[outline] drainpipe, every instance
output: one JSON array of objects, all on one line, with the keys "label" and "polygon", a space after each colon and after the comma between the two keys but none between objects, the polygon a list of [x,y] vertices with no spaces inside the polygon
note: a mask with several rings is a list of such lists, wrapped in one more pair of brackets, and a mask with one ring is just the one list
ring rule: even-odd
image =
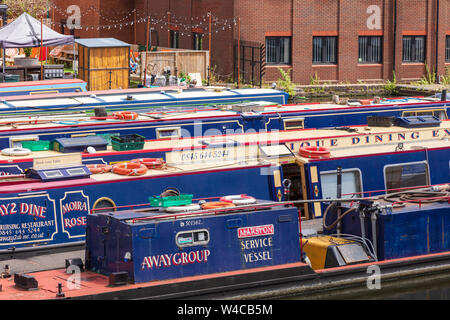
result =
[{"label": "drainpipe", "polygon": [[436,40],[435,56],[436,55],[435,65],[436,79],[437,83],[440,83],[440,79],[438,75],[438,60],[439,46],[438,48],[439,40],[439,24],[440,2],[441,1],[437,0],[436,7],[436,36],[435,34]]},{"label": "drainpipe", "polygon": [[396,71],[396,47],[397,29],[397,0],[394,0],[394,11],[393,24],[394,22],[393,29],[393,73],[397,72]]}]

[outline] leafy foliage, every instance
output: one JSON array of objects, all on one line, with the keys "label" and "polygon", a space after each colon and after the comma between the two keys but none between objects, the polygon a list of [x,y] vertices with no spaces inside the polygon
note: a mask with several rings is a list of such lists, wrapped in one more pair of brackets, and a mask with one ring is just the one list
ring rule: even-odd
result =
[{"label": "leafy foliage", "polygon": [[282,78],[277,80],[277,85],[291,97],[295,96],[296,92],[295,91],[295,84],[292,82],[290,74],[292,70],[292,68],[290,68],[286,71],[281,68],[278,68]]},{"label": "leafy foliage", "polygon": [[47,14],[47,0],[5,0],[2,2],[8,6],[8,17],[13,19],[21,15],[22,13],[26,12],[32,16],[36,18],[40,18]]}]

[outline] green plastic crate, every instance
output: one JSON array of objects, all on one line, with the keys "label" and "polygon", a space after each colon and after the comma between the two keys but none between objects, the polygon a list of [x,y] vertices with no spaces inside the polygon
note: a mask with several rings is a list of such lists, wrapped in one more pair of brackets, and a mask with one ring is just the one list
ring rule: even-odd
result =
[{"label": "green plastic crate", "polygon": [[40,151],[49,150],[51,147],[51,141],[41,140],[37,140],[39,141],[22,141],[21,143],[23,148],[29,149],[32,151]]},{"label": "green plastic crate", "polygon": [[134,150],[142,150],[145,144],[144,137],[140,135],[136,134],[129,134],[131,135],[111,136],[111,139],[112,149],[117,151]]},{"label": "green plastic crate", "polygon": [[187,205],[192,203],[193,195],[191,194],[185,194],[187,195],[172,196],[162,197],[158,196],[150,197],[149,200],[151,206],[154,207],[167,207],[176,206]]}]

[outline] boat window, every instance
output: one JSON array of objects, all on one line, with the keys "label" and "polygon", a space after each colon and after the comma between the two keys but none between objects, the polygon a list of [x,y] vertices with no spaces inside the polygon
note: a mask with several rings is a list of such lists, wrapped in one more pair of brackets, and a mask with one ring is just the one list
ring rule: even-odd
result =
[{"label": "boat window", "polygon": [[176,243],[178,247],[185,247],[199,245],[205,245],[210,242],[209,241],[209,234],[208,230],[203,229],[199,230],[185,231],[177,233],[176,238]]},{"label": "boat window", "polygon": [[303,129],[304,127],[304,118],[294,118],[290,119],[284,119],[284,128],[285,130],[296,129]]},{"label": "boat window", "polygon": [[425,162],[418,163],[410,163],[395,165],[385,166],[385,174],[386,188],[388,193],[396,192],[398,188],[403,188],[419,186],[429,185],[429,181],[428,166]]},{"label": "boat window", "polygon": [[52,178],[59,177],[63,176],[62,172],[58,170],[54,170],[52,171],[45,171],[44,174],[47,178]]},{"label": "boat window", "polygon": [[403,112],[403,116],[405,117],[414,116],[421,116],[430,115],[434,116],[440,120],[445,120],[447,119],[447,115],[445,110],[443,109],[437,109],[436,110],[432,110],[412,111],[407,111]]},{"label": "boat window", "polygon": [[178,127],[174,127],[176,128],[157,128],[156,131],[157,139],[161,139],[180,138],[181,136],[181,129]]},{"label": "boat window", "polygon": [[[342,198],[356,198],[361,197],[362,188],[361,173],[359,169],[349,169],[342,171]],[[328,172],[320,172],[322,195],[323,199],[329,198],[334,199],[337,197],[337,171],[332,171]]]},{"label": "boat window", "polygon": [[72,169],[67,169],[67,172],[71,175],[82,175],[86,174],[86,173],[83,168],[70,168]]}]

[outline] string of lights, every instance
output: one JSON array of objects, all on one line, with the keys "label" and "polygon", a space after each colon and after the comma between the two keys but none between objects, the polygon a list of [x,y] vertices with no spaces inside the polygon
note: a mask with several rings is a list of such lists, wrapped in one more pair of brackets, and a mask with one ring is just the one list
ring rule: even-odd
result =
[{"label": "string of lights", "polygon": [[[122,29],[130,26],[134,26],[134,24],[149,23],[154,26],[173,30],[183,36],[185,35],[190,37],[193,29],[199,29],[204,33],[212,34],[231,29],[237,24],[237,18],[219,19],[210,13],[197,17],[181,17],[169,12],[159,17],[154,14],[147,16],[142,12],[136,9],[133,9],[125,12],[109,11],[109,14],[104,14],[101,12],[107,12],[92,6],[79,13],[80,22],[85,17],[91,14],[96,14],[100,19],[100,21],[106,21],[107,24],[86,25],[81,23],[77,24],[62,24],[63,27],[74,27],[85,31],[94,30],[99,30]],[[55,11],[62,17],[73,18],[73,11],[67,12],[52,3],[49,8]],[[110,14],[118,15],[122,15],[122,17],[117,19],[111,18]],[[52,27],[62,25],[53,21],[50,23]],[[211,30],[209,30],[209,21],[211,15]]]}]

